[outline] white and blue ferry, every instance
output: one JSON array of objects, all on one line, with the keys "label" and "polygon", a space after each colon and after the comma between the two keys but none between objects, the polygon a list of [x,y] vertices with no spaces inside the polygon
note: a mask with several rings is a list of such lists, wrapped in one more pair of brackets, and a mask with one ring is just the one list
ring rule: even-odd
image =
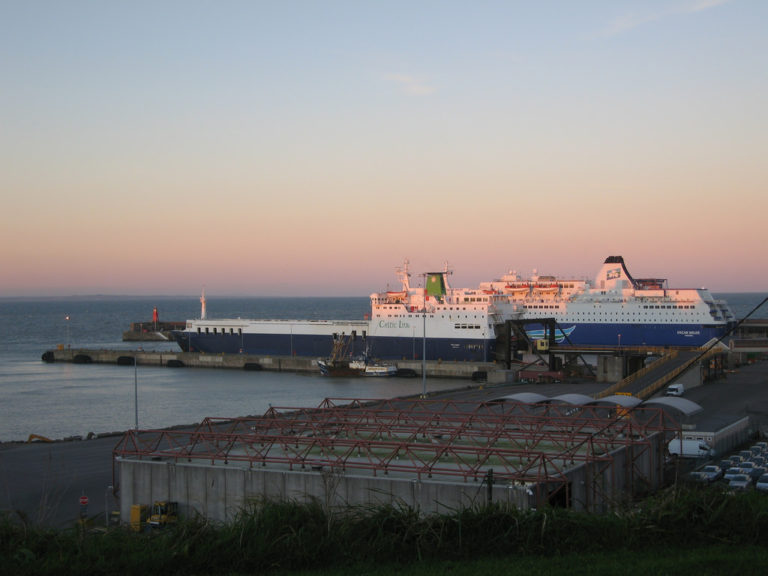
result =
[{"label": "white and blue ferry", "polygon": [[548,337],[546,325],[536,321],[546,318],[554,320],[556,326],[555,339],[558,344],[603,347],[638,346],[689,347],[699,346],[724,335],[737,321],[726,302],[715,299],[707,288],[670,288],[665,278],[632,278],[622,256],[610,256],[605,261],[593,282],[534,274],[526,280],[511,272],[500,279],[482,284],[486,288],[510,297],[499,300],[498,309],[506,317],[517,315],[529,336],[534,339]]},{"label": "white and blue ferry", "polygon": [[208,353],[230,353],[322,357],[328,356],[339,339],[350,341],[350,356],[387,360],[417,359],[482,362],[495,360],[496,324],[501,321],[494,308],[495,298],[507,298],[491,290],[471,289],[455,289],[450,286],[448,267],[439,272],[424,274],[424,287],[411,287],[407,262],[398,271],[402,289],[371,294],[371,314],[360,321],[336,320],[206,319],[204,295],[201,319],[188,320],[185,329],[172,334],[183,350]]},{"label": "white and blue ferry", "polygon": [[530,339],[548,338],[546,319],[554,321],[556,342],[576,346],[699,346],[723,335],[736,320],[725,302],[715,300],[707,289],[670,289],[665,279],[633,279],[621,256],[612,256],[606,259],[594,282],[536,275],[523,279],[512,273],[474,288],[452,288],[449,283],[450,272],[447,266],[441,271],[423,274],[423,286],[411,287],[407,261],[398,271],[401,290],[372,293],[370,317],[358,321],[317,320],[210,319],[206,317],[204,295],[201,318],[187,321],[185,329],[173,334],[183,350],[193,352],[322,357],[328,356],[340,337],[350,341],[350,355],[387,360],[420,359],[452,361],[493,362],[496,358],[496,338],[499,325],[510,319],[523,325]]}]

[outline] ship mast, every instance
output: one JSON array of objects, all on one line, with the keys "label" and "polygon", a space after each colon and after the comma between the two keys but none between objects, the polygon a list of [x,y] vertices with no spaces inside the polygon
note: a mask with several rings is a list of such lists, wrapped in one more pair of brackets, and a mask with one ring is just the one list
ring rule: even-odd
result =
[{"label": "ship mast", "polygon": [[409,262],[406,258],[402,267],[403,268],[397,268],[396,272],[400,278],[402,289],[407,295],[410,291],[410,284],[409,280],[410,274],[408,268]]}]

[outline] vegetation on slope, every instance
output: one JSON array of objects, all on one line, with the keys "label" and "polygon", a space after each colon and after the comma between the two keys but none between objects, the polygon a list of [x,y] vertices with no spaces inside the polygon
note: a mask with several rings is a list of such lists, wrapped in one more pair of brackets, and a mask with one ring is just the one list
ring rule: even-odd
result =
[{"label": "vegetation on slope", "polygon": [[214,525],[200,518],[180,523],[172,528],[139,533],[123,528],[94,532],[79,527],[62,531],[32,528],[7,516],[0,522],[0,574],[245,574],[312,570],[318,574],[343,573],[387,573],[395,569],[402,574],[452,573],[457,574],[503,569],[509,575],[519,568],[537,572],[577,574],[582,562],[591,562],[591,574],[640,571],[671,573],[694,569],[698,574],[725,573],[738,566],[740,574],[749,574],[754,561],[765,567],[768,557],[768,496],[755,492],[731,494],[719,488],[687,487],[667,490],[633,508],[607,515],[595,515],[560,509],[522,511],[496,506],[458,511],[453,514],[422,517],[409,508],[390,507],[328,511],[319,503],[256,502],[229,525]]}]

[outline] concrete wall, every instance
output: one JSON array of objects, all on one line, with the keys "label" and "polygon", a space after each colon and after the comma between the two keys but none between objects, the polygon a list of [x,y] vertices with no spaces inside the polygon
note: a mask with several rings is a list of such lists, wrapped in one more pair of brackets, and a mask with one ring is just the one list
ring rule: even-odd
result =
[{"label": "concrete wall", "polygon": [[[484,481],[455,481],[380,474],[376,476],[321,470],[294,470],[259,467],[250,469],[227,464],[185,463],[125,459],[118,462],[120,508],[123,522],[127,522],[131,504],[150,504],[156,500],[179,501],[181,515],[188,517],[199,514],[213,521],[230,522],[250,502],[265,499],[304,502],[315,499],[326,507],[400,505],[419,510],[422,514],[447,513],[492,501],[526,509],[544,505],[536,498],[546,498],[545,493],[563,485],[557,480],[537,494],[536,486],[532,487],[495,483],[490,491]],[[621,448],[597,460],[568,470],[567,498],[557,501],[574,509],[594,512],[607,512],[629,495],[659,488],[664,482],[664,437],[658,433],[645,443]]]},{"label": "concrete wall", "polygon": [[[376,477],[324,471],[294,471],[259,468],[250,469],[225,465],[208,465],[154,461],[118,460],[120,484],[119,496],[122,522],[128,522],[132,504],[150,504],[156,500],[178,501],[182,517],[189,517],[199,514],[213,521],[224,522],[232,521],[241,509],[251,501],[265,499],[305,502],[315,498],[327,507],[357,506],[402,505],[416,509],[425,514],[446,513],[490,501],[488,486],[483,482],[451,482],[436,480],[384,476],[380,474]],[[492,489],[490,499],[495,502],[506,503],[525,510],[534,506],[533,495],[523,486],[496,484]]]},{"label": "concrete wall", "polygon": [[624,358],[620,356],[599,355],[596,376],[597,382],[618,382],[624,378]]},{"label": "concrete wall", "polygon": [[570,505],[572,509],[605,514],[619,504],[627,501],[632,495],[658,489],[665,483],[664,472],[664,434],[658,433],[648,438],[646,442],[621,448],[605,455],[605,460],[599,460],[587,463],[568,471]]}]

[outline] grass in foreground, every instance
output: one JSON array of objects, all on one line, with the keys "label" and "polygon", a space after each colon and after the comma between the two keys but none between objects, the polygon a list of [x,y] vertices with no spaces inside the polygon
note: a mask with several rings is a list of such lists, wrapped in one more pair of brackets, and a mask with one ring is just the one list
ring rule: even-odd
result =
[{"label": "grass in foreground", "polygon": [[310,575],[341,574],[401,574],[405,575],[494,573],[529,574],[749,574],[765,572],[768,561],[768,498],[759,493],[728,494],[716,488],[698,489],[683,488],[666,491],[638,505],[613,514],[597,515],[558,509],[523,511],[497,506],[466,510],[449,515],[421,517],[413,509],[393,507],[326,511],[319,502],[304,504],[273,502],[255,503],[230,525],[215,525],[200,519],[180,523],[177,527],[145,534],[122,529],[93,534],[80,530],[54,531],[34,528],[6,519],[0,523],[0,574],[219,574],[296,573]]}]

